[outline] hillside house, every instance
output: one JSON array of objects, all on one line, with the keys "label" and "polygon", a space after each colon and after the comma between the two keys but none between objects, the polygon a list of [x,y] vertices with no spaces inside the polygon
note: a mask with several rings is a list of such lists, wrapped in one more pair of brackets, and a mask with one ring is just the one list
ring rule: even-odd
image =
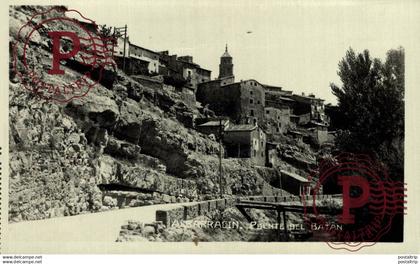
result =
[{"label": "hillside house", "polygon": [[205,122],[202,124],[197,125],[196,128],[198,131],[204,134],[210,135],[211,134],[215,135],[216,138],[219,138],[220,134],[226,129],[229,124],[230,124],[228,119],[223,119],[225,120],[212,120]]},{"label": "hillside house", "polygon": [[264,132],[257,125],[249,124],[245,124],[239,125],[229,124],[225,129],[223,137],[223,142],[226,147],[228,157],[237,158],[249,158],[255,165],[264,166],[266,161],[265,152],[266,137]]},{"label": "hillside house", "polygon": [[[159,72],[159,68],[161,65],[159,59],[160,54],[151,50],[134,44],[129,41],[129,38],[127,38],[125,56],[126,54],[125,63],[125,70],[127,74],[132,75],[157,75]],[[118,38],[117,45],[114,50],[114,56],[119,68],[123,68],[124,42],[124,38]]]},{"label": "hillside house", "polygon": [[290,125],[290,110],[287,106],[281,109],[272,107],[265,107],[265,118],[267,126],[267,135],[274,136],[278,136],[287,132],[287,130]]},{"label": "hillside house", "polygon": [[295,100],[291,99],[292,94],[292,91],[285,90],[284,91],[282,87],[264,84],[265,92],[265,103],[266,107],[272,107],[280,109],[282,109],[286,107],[292,108]]},{"label": "hillside house", "polygon": [[308,124],[311,120],[311,115],[308,111],[308,113],[298,115],[294,114],[291,114],[290,117],[291,122],[296,125],[302,126]]},{"label": "hillside house", "polygon": [[307,114],[309,113],[311,121],[312,120],[328,123],[327,122],[327,116],[325,115],[324,108],[324,100],[319,98],[317,98],[313,95],[306,96],[304,94],[300,95],[292,95],[291,98],[295,101],[293,107],[293,114],[300,116],[300,115]]},{"label": "hillside house", "polygon": [[280,184],[281,188],[295,195],[300,195],[304,194],[306,195],[309,193],[306,193],[309,188],[308,187],[310,183],[309,180],[295,173],[284,170],[280,170],[281,176]]},{"label": "hillside house", "polygon": [[264,124],[265,116],[264,117],[265,95],[263,86],[255,80],[249,80],[232,83],[221,86],[221,80],[204,83],[199,84],[196,96],[197,100],[204,104],[208,104],[213,111],[218,115],[225,115],[231,118],[235,123],[246,124]]},{"label": "hillside house", "polygon": [[195,93],[197,89],[197,85],[200,83],[209,81],[211,78],[211,71],[200,67],[201,66],[193,62],[193,56],[185,56],[169,55],[169,51],[163,51],[158,54],[160,54],[160,62],[163,66],[161,68],[159,73],[164,76],[167,83],[179,88],[183,86],[187,87]]},{"label": "hillside house", "polygon": [[321,145],[326,142],[330,140],[331,137],[329,136],[328,131],[328,126],[324,123],[322,123],[314,121],[310,121],[304,126],[307,130],[310,138],[312,142],[313,143],[317,145]]}]

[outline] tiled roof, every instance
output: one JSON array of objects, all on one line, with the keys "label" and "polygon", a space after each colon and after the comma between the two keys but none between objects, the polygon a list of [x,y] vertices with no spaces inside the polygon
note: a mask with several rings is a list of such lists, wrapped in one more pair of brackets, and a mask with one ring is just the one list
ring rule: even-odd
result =
[{"label": "tiled roof", "polygon": [[305,178],[297,174],[284,170],[280,170],[281,173],[293,178],[299,181],[300,182],[306,183],[309,182],[308,179]]},{"label": "tiled roof", "polygon": [[231,57],[231,56],[226,50],[222,56],[223,57]]},{"label": "tiled roof", "polygon": [[282,96],[281,95],[280,100],[293,102],[296,101],[288,97],[284,97]]},{"label": "tiled roof", "polygon": [[315,125],[318,126],[328,127],[328,125],[323,123],[318,122],[311,120],[310,123]]},{"label": "tiled roof", "polygon": [[294,98],[298,99],[302,98],[303,99],[313,100],[320,101],[326,101],[323,99],[310,96],[300,95],[295,94],[291,96]]},{"label": "tiled roof", "polygon": [[[197,125],[201,127],[208,126],[220,126],[220,121],[218,120],[214,120],[216,121],[209,121],[205,123],[199,125]],[[222,120],[222,124],[225,124],[229,121],[227,120]]]},{"label": "tiled roof", "polygon": [[257,128],[257,126],[252,124],[242,124],[238,125],[230,125],[224,130],[227,131],[251,131]]},{"label": "tiled roof", "polygon": [[158,52],[142,47],[132,43],[129,41],[128,42],[129,46],[133,46],[133,47],[147,51],[159,56],[160,54]]}]

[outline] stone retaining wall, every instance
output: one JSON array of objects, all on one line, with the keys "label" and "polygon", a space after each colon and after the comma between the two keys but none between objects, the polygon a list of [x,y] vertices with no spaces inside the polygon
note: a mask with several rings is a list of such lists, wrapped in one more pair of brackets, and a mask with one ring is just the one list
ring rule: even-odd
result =
[{"label": "stone retaining wall", "polygon": [[237,199],[233,198],[226,198],[222,199],[218,199],[206,201],[195,203],[191,205],[186,205],[178,207],[173,209],[167,210],[160,210],[156,211],[156,221],[160,221],[167,226],[171,224],[175,221],[190,220],[199,216],[205,215],[207,213],[215,211],[217,209],[221,210],[233,206]]},{"label": "stone retaining wall", "polygon": [[144,193],[129,191],[123,191],[114,190],[110,191],[102,191],[103,197],[103,210],[120,208],[118,209],[134,207],[157,204],[174,203],[189,202],[193,200],[184,196],[179,196],[164,194],[156,192],[148,193]]},{"label": "stone retaining wall", "polygon": [[[286,195],[284,196],[259,196],[243,197],[231,198],[217,199],[195,203],[194,204],[181,206],[173,209],[167,210],[160,210],[156,211],[156,221],[161,221],[164,225],[168,226],[177,221],[181,221],[190,220],[214,211],[217,209],[223,209],[234,206],[236,202],[244,201],[246,200],[268,202],[283,202],[300,201],[302,197],[291,195]],[[317,200],[327,200],[340,197],[339,195],[317,195]],[[308,195],[304,198],[308,201],[312,201],[312,196]]]},{"label": "stone retaining wall", "polygon": [[[244,198],[245,199],[237,198],[240,200],[246,200],[268,202],[282,202],[301,201],[302,196],[288,195],[285,195],[281,196],[252,196]],[[326,195],[316,195],[316,200],[328,200],[341,197],[341,194],[330,194]],[[305,195],[305,200],[310,202],[314,200],[312,195]]]}]

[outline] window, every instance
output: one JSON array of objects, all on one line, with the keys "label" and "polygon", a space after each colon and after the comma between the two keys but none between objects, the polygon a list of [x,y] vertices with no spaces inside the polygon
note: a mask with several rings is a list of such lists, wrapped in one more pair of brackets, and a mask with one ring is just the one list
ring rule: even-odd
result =
[{"label": "window", "polygon": [[252,98],[251,100],[250,98],[250,104],[253,104],[254,103]]},{"label": "window", "polygon": [[250,95],[253,95],[253,91],[250,91]]},{"label": "window", "polygon": [[269,114],[271,112],[268,110],[266,110],[266,114]]},{"label": "window", "polygon": [[250,110],[250,116],[254,116],[254,110]]},{"label": "window", "polygon": [[279,127],[276,127],[276,132],[279,132]]},{"label": "window", "polygon": [[260,101],[258,99],[257,104],[260,104]]},{"label": "window", "polygon": [[253,156],[257,156],[256,151],[257,150],[253,150]]}]

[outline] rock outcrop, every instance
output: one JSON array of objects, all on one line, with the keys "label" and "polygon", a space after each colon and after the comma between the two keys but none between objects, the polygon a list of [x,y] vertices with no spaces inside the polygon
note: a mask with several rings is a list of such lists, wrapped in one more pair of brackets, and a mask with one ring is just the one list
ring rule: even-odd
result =
[{"label": "rock outcrop", "polygon": [[[9,218],[12,222],[78,214],[125,207],[158,203],[181,202],[212,198],[219,193],[220,180],[218,154],[220,150],[217,141],[192,129],[195,117],[200,115],[193,105],[184,103],[180,94],[164,85],[162,89],[153,89],[140,84],[119,70],[113,72],[115,78],[105,85],[98,84],[83,98],[64,103],[56,103],[41,99],[23,87],[14,75],[11,66],[10,71],[9,100],[10,154]],[[274,194],[280,191],[268,184],[251,164],[243,160],[222,159],[222,185],[224,194],[245,195]],[[12,45],[18,31],[17,25],[28,19],[33,7],[11,7],[12,18],[10,29],[10,41]],[[41,66],[46,66],[46,62],[40,58],[49,53],[48,45],[35,37],[35,47],[42,49],[39,60]],[[77,67],[60,66],[75,76],[80,75]],[[49,76],[51,82],[61,83],[62,75]]]}]

